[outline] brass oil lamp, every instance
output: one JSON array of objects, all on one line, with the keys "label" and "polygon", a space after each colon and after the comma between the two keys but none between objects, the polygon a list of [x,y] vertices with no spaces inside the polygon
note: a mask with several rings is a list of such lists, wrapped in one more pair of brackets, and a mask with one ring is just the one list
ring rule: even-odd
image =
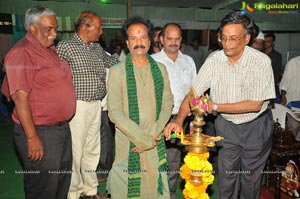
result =
[{"label": "brass oil lamp", "polygon": [[[192,112],[194,116],[194,120],[192,122],[194,129],[193,133],[186,135],[182,132],[175,136],[180,139],[181,143],[186,146],[188,152],[193,154],[201,154],[208,153],[208,147],[214,147],[216,142],[225,138],[219,136],[213,137],[215,136],[209,136],[202,133],[202,128],[205,124],[204,118],[207,114],[208,102],[209,98],[208,95],[202,96],[200,97],[196,96],[196,91],[192,88],[188,93],[189,97],[189,104]],[[206,171],[193,170],[195,171],[191,171],[190,176],[191,177],[189,181],[196,186],[203,184],[202,173]]]},{"label": "brass oil lamp", "polygon": [[182,131],[178,136],[177,134],[177,138],[180,138],[182,144],[187,146],[186,147],[189,152],[200,153],[204,153],[208,151],[207,147],[214,147],[216,142],[221,140],[225,138],[219,136],[213,137],[215,136],[209,136],[202,133],[202,128],[205,124],[204,117],[202,116],[207,115],[208,101],[209,98],[208,95],[197,97],[194,89],[191,89],[188,94],[189,96],[189,104],[193,113],[194,117],[194,119],[192,122],[194,129],[193,133],[189,135],[185,135]]}]

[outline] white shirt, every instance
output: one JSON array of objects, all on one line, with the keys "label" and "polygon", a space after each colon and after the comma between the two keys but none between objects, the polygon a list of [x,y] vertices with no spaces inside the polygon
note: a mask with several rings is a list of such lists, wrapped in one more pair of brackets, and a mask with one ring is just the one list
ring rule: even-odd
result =
[{"label": "white shirt", "polygon": [[[107,111],[107,93],[104,98],[103,98],[101,102],[101,106],[103,111]],[[105,68],[106,72],[106,79],[105,77],[106,83],[106,88],[107,86],[109,72],[109,69],[107,68]]]},{"label": "white shirt", "polygon": [[172,114],[178,114],[179,109],[182,102],[184,98],[189,91],[194,80],[196,76],[196,67],[194,62],[192,58],[189,56],[181,53],[181,51],[178,52],[178,56],[175,62],[167,56],[163,48],[161,51],[155,54],[151,55],[154,59],[156,61],[161,63],[165,65],[167,70],[170,82],[172,93],[174,96],[174,106],[172,112]]},{"label": "white shirt", "polygon": [[280,83],[280,90],[285,90],[286,92],[287,103],[291,102],[292,101],[300,101],[300,56],[297,56],[289,61],[286,66],[285,69],[282,79]]}]

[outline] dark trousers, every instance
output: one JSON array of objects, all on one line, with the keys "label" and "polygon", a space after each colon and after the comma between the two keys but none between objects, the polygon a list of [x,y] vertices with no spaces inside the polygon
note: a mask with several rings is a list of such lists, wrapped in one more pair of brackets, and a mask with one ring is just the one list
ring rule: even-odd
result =
[{"label": "dark trousers", "polygon": [[[237,125],[224,119],[220,116],[216,119],[215,124],[217,135],[223,136],[225,139],[217,143],[220,148],[218,155],[218,165],[219,187],[218,199],[236,199],[238,191],[236,189],[240,187],[240,199],[259,199],[260,195],[261,179],[264,168],[271,149],[273,126],[273,119],[271,111],[268,110],[265,114],[250,122]],[[240,186],[236,186],[235,185],[240,182]]]},{"label": "dark trousers", "polygon": [[[165,141],[167,157],[168,164],[169,170],[168,175],[170,183],[170,193],[171,199],[175,199],[176,197],[177,180],[179,176],[181,163],[182,163],[184,147],[183,144],[182,146],[179,139],[170,139],[172,140]],[[191,121],[191,117],[188,117],[184,122],[183,127],[185,131],[184,133],[188,133],[189,131],[189,125]],[[174,121],[176,119],[176,115],[172,115],[169,121],[170,122]]]},{"label": "dark trousers", "polygon": [[43,145],[44,155],[43,159],[38,161],[29,161],[27,154],[28,149],[26,137],[22,126],[18,124],[14,124],[14,137],[17,149],[24,167],[24,179],[25,199],[66,199],[69,188],[71,178],[72,162],[72,149],[70,129],[68,123],[64,123],[60,125],[46,126],[36,126],[37,133]]},{"label": "dark trousers", "polygon": [[166,147],[167,158],[169,170],[168,175],[170,183],[170,191],[171,199],[175,199],[176,197],[175,193],[176,195],[177,180],[179,176],[179,174],[181,163],[183,146],[181,145],[179,140],[176,139],[176,140],[165,141]]},{"label": "dark trousers", "polygon": [[100,131],[101,139],[100,137],[101,143],[101,150],[99,165],[100,172],[100,176],[107,178],[108,174],[108,173],[112,167],[114,156],[113,150],[114,148],[114,140],[115,130],[114,125],[109,119],[108,115],[108,111],[102,111],[101,114],[101,126]]}]

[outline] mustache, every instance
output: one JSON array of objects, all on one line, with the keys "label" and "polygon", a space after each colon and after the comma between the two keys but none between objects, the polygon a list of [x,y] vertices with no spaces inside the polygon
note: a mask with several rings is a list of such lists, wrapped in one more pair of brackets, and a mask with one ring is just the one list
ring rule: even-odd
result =
[{"label": "mustache", "polygon": [[57,39],[56,38],[55,36],[49,36],[48,39],[53,40]]},{"label": "mustache", "polygon": [[143,45],[136,45],[136,47],[135,45],[133,49],[142,48],[143,49],[147,48]]},{"label": "mustache", "polygon": [[176,44],[172,44],[168,46],[170,47],[174,47],[178,48],[179,46]]}]

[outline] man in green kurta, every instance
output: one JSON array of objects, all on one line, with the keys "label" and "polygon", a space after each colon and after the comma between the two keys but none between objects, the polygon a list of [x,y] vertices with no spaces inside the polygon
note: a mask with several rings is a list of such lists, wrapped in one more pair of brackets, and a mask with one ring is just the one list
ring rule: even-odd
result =
[{"label": "man in green kurta", "polygon": [[139,17],[134,17],[125,22],[123,29],[126,37],[126,42],[130,52],[127,56],[125,61],[111,67],[109,74],[108,87],[108,108],[110,120],[116,124],[116,154],[114,163],[109,175],[107,185],[107,189],[113,199],[132,198],[150,199],[157,198],[170,198],[167,172],[167,163],[164,142],[161,138],[161,134],[170,117],[173,104],[173,96],[171,92],[170,85],[166,69],[163,65],[154,61],[147,53],[150,46],[150,42],[152,26],[149,22]]}]

